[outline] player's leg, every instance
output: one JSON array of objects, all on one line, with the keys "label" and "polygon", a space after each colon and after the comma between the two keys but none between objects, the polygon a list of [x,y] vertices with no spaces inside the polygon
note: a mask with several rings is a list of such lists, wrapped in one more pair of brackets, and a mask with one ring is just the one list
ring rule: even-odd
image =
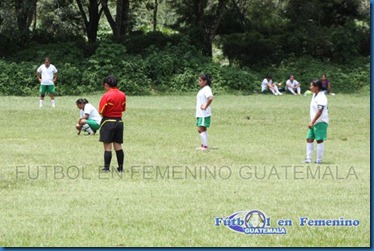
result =
[{"label": "player's leg", "polygon": [[112,157],[112,143],[103,143],[104,149],[104,169],[103,167],[102,171],[107,172],[109,172],[110,168],[111,161]]},{"label": "player's leg", "polygon": [[313,128],[312,129],[308,129],[307,137],[306,142],[307,140],[306,149],[306,157],[304,161],[304,163],[311,163],[314,149],[314,142],[315,136]]},{"label": "player's leg", "polygon": [[317,158],[315,162],[315,163],[320,164],[322,163],[324,152],[324,141],[326,140],[327,136],[327,130],[328,124],[326,123],[319,123],[315,125],[316,129],[315,135],[316,133],[317,149]]},{"label": "player's leg", "polygon": [[82,124],[84,130],[88,132],[90,135],[94,135],[96,131],[98,128],[98,123],[97,125],[96,121],[88,119],[83,119],[82,118],[80,123]]},{"label": "player's leg", "polygon": [[301,95],[301,90],[300,85],[297,85],[296,88],[298,96],[299,95]]},{"label": "player's leg", "polygon": [[113,146],[115,150],[116,154],[118,167],[117,166],[117,171],[119,172],[123,172],[124,162],[124,153],[122,148],[123,138],[123,134],[124,128],[123,123],[122,121],[118,121],[117,123],[116,121],[116,128],[114,138]]},{"label": "player's leg", "polygon": [[100,133],[100,141],[103,142],[104,150],[104,168],[101,170],[104,172],[109,172],[110,168],[110,165],[112,157],[112,145],[114,136],[113,131],[113,122],[105,121],[104,120],[101,124]]},{"label": "player's leg", "polygon": [[279,90],[276,84],[273,84],[274,91],[279,95],[283,95],[282,94]]},{"label": "player's leg", "polygon": [[201,140],[201,147],[197,149],[203,150],[207,150],[208,148],[208,135],[207,128],[209,128],[210,124],[210,116],[208,117],[202,117],[197,119],[197,123],[199,135]]},{"label": "player's leg", "polygon": [[55,107],[55,95],[54,97],[55,91],[55,85],[48,85],[48,91],[50,95],[51,103],[51,105],[54,109]]},{"label": "player's leg", "polygon": [[43,108],[45,95],[46,91],[46,89],[47,89],[45,85],[40,85],[40,91],[39,89],[40,95],[40,100],[39,107],[42,108]]},{"label": "player's leg", "polygon": [[275,95],[279,95],[278,94],[275,89],[274,86],[275,85],[271,85],[267,87],[271,90],[270,91]]},{"label": "player's leg", "polygon": [[295,94],[294,90],[292,86],[288,86],[288,88],[286,89],[290,90],[288,91],[292,93],[290,94],[296,95],[296,92]]}]

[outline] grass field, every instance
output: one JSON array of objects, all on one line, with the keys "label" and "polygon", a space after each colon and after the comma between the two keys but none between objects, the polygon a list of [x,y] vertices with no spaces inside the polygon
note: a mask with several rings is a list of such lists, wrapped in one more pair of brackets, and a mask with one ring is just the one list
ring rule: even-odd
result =
[{"label": "grass field", "polygon": [[[80,116],[74,101],[79,97],[58,97],[55,109],[50,108],[48,98],[44,110],[38,109],[38,97],[0,97],[1,178],[0,233],[0,246],[211,246],[220,247],[249,246],[253,247],[268,246],[370,246],[370,95],[337,95],[329,98],[330,122],[325,150],[324,165],[302,164],[305,154],[305,138],[308,122],[310,97],[258,95],[244,96],[217,95],[212,103],[213,115],[209,132],[211,151],[199,152],[194,149],[201,144],[194,124],[195,95],[184,96],[128,97],[128,110],[125,116],[125,136],[126,172],[120,176],[116,172],[102,175],[99,171],[103,163],[103,150],[97,136],[77,136],[74,126]],[[276,226],[277,219],[292,219],[294,224],[287,228],[287,235],[247,235],[234,232],[223,226],[214,227],[215,217],[226,217],[237,211],[260,209],[271,219],[271,225]],[[359,219],[359,227],[299,227],[299,216],[314,219]],[[97,107],[100,96],[87,96],[88,100]],[[306,170],[320,171],[320,175],[311,176]],[[113,154],[112,164],[115,168],[116,158]]]}]

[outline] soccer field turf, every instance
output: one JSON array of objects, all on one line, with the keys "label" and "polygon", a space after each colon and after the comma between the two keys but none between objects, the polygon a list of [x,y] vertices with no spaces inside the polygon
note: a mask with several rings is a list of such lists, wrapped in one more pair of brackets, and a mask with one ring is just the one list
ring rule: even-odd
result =
[{"label": "soccer field turf", "polygon": [[[328,96],[330,121],[323,165],[302,164],[305,154],[305,144],[311,96],[290,96],[253,95],[249,96],[217,95],[212,104],[212,123],[209,129],[209,152],[199,152],[194,149],[201,144],[195,125],[195,96],[128,97],[125,121],[124,151],[126,172],[121,176],[117,173],[101,174],[99,170],[103,164],[103,149],[98,136],[78,136],[74,127],[80,115],[74,101],[79,97],[58,97],[55,110],[51,108],[47,97],[44,109],[40,110],[37,97],[0,97],[0,134],[2,149],[0,153],[1,165],[0,246],[246,246],[370,246],[370,95],[340,95]],[[223,226],[215,226],[215,217],[227,217],[237,211],[260,209],[271,219],[271,226],[276,228],[278,219],[291,219],[294,226],[286,226],[286,235],[249,235],[235,232]],[[360,223],[358,227],[322,227],[300,226],[299,217],[314,219],[358,219]],[[100,95],[85,97],[97,107]],[[116,168],[116,159],[113,153],[112,170]]]}]

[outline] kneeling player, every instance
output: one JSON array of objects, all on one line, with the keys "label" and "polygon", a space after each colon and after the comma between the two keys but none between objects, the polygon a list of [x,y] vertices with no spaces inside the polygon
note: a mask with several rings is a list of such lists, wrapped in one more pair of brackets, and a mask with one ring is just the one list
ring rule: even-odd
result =
[{"label": "kneeling player", "polygon": [[98,112],[94,106],[89,103],[87,99],[78,99],[76,102],[77,107],[81,110],[80,118],[76,126],[76,128],[78,131],[78,135],[80,135],[81,130],[88,132],[88,135],[94,135],[96,132],[100,127],[101,118]]}]

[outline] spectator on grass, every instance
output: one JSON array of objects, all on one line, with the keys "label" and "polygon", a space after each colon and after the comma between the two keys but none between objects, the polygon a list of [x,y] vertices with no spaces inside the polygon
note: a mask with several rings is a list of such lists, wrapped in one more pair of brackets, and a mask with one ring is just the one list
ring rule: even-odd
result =
[{"label": "spectator on grass", "polygon": [[296,80],[295,81],[294,75],[290,75],[289,78],[286,83],[286,90],[288,90],[294,95],[296,95],[295,90],[296,90],[298,95],[301,95],[300,83]]},{"label": "spectator on grass", "polygon": [[328,78],[327,80],[327,75],[325,74],[324,73],[321,77],[320,81],[322,85],[322,90],[326,95],[328,94],[333,95],[331,91],[332,91],[331,86],[330,80]]},{"label": "spectator on grass", "polygon": [[266,76],[262,82],[261,87],[261,91],[262,93],[266,93],[267,90],[269,90],[275,95],[282,95],[282,94],[279,90],[277,86],[277,85],[272,82],[272,78],[269,74],[268,76]]}]

